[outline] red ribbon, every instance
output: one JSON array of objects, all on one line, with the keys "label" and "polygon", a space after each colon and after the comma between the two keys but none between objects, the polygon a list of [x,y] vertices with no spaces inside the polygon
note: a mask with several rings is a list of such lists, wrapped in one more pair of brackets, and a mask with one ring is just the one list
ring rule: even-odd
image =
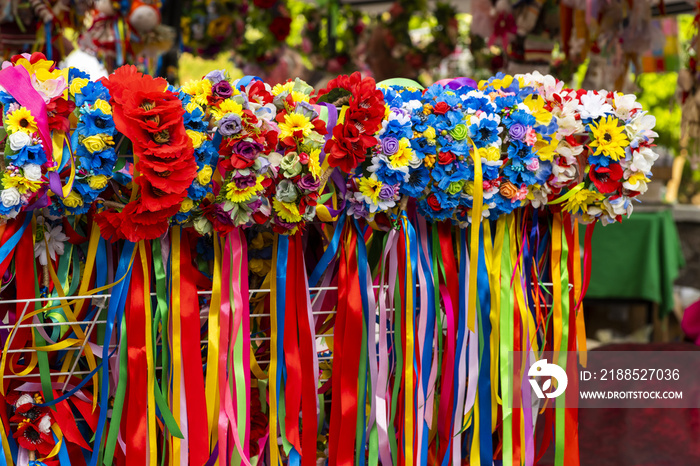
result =
[{"label": "red ribbon", "polygon": [[189,236],[188,231],[183,229],[183,237],[181,243],[181,315],[182,355],[188,423],[188,431],[190,464],[205,464],[209,458],[209,437],[205,388],[201,357],[200,338],[200,324],[199,303],[194,279],[200,274],[192,262],[189,244],[195,240]]},{"label": "red ribbon", "polygon": [[[140,260],[134,260],[131,287],[125,311],[126,324],[128,329],[127,336],[128,367],[127,394],[124,404],[126,415],[122,424],[122,432],[126,445],[126,455],[130,466],[146,465],[148,461],[147,451],[148,439],[147,394],[147,375],[148,369],[146,355],[144,285],[146,277]],[[150,245],[146,242],[146,252],[150,255]]]}]

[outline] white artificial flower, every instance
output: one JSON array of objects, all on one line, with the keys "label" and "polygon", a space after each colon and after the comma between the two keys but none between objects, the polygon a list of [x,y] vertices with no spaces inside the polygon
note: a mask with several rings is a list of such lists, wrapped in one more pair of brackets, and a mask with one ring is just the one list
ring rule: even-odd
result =
[{"label": "white artificial flower", "polygon": [[13,187],[0,191],[0,198],[2,202],[3,206],[7,208],[15,206],[21,202],[21,195],[17,188]]},{"label": "white artificial flower", "polygon": [[642,108],[642,105],[636,101],[636,96],[633,94],[629,94],[625,95],[620,93],[616,93],[613,100],[617,117],[625,121],[629,119],[633,111],[634,110],[638,110]]},{"label": "white artificial flower", "polygon": [[588,91],[587,94],[581,95],[581,104],[577,106],[577,107],[582,119],[595,119],[613,112],[612,106],[606,102],[607,92],[602,92]]},{"label": "white artificial flower", "polygon": [[40,181],[42,174],[41,166],[37,164],[32,164],[30,163],[22,166],[24,177],[32,181]]},{"label": "white artificial flower", "polygon": [[26,145],[31,144],[32,140],[30,135],[29,135],[23,131],[18,131],[9,135],[8,138],[10,145],[11,150],[18,151]]},{"label": "white artificial flower", "polygon": [[38,426],[38,430],[42,433],[45,434],[49,434],[51,430],[52,421],[49,415],[44,415],[41,419]]},{"label": "white artificial flower", "polygon": [[632,157],[632,162],[629,168],[635,171],[640,171],[645,173],[649,173],[654,163],[658,158],[659,154],[655,152],[649,147],[644,147],[640,150],[634,150]]},{"label": "white artificial flower", "polygon": [[31,395],[25,393],[21,395],[15,403],[15,407],[18,408],[26,404],[33,404],[34,401]]},{"label": "white artificial flower", "polygon": [[617,198],[612,200],[606,198],[603,203],[603,210],[609,215],[614,218],[618,216],[625,215],[629,216],[632,213],[633,207],[631,200],[625,196],[621,196]]},{"label": "white artificial flower", "polygon": [[631,143],[641,140],[658,137],[657,133],[652,130],[656,124],[656,117],[646,112],[638,112],[630,122],[625,127],[625,128],[630,139]]},{"label": "white artificial flower", "polygon": [[44,227],[44,240],[38,241],[34,244],[34,254],[35,258],[38,258],[41,265],[48,265],[47,252],[47,244],[48,246],[48,254],[52,260],[55,260],[57,255],[63,255],[64,251],[64,242],[66,242],[68,238],[62,231],[62,225],[58,225],[53,227],[46,225]]}]

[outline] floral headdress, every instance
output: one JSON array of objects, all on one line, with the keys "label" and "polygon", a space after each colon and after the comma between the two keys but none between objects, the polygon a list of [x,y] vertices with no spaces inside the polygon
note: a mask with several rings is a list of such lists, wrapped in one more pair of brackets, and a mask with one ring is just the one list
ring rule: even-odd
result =
[{"label": "floral headdress", "polygon": [[273,184],[267,188],[266,195],[272,206],[271,226],[275,232],[282,234],[293,234],[303,228],[305,223],[313,220],[316,214],[316,208],[322,183],[322,175],[320,157],[327,132],[326,123],[321,117],[319,107],[309,104],[313,90],[308,84],[298,79],[273,87],[274,103],[278,109],[276,119],[279,126],[279,143],[277,152],[272,152],[268,158],[275,175]]},{"label": "floral headdress", "polygon": [[125,239],[134,242],[145,239],[157,238],[167,231],[169,219],[180,211],[181,205],[197,172],[192,142],[184,125],[184,110],[178,94],[168,89],[168,83],[163,79],[142,75],[132,66],[123,66],[102,82],[109,91],[117,130],[131,139],[133,146],[135,175],[131,194],[132,200],[126,206],[105,202],[107,209],[96,216],[103,237],[110,240]]},{"label": "floral headdress", "polygon": [[0,182],[0,222],[13,218],[22,210],[44,199],[49,183],[49,171],[55,171],[60,168],[54,158],[49,156],[52,133],[67,133],[70,125],[68,118],[75,107],[74,102],[70,101],[66,92],[68,70],[59,70],[41,53],[13,56],[12,61],[3,63],[3,70],[13,67],[22,71],[21,75],[28,76],[30,81],[21,83],[31,93],[35,93],[31,98],[46,107],[46,114],[33,114],[29,107],[21,104],[13,97],[13,89],[1,89],[0,94],[0,101],[3,105],[3,126],[7,135],[5,157],[1,167],[3,173]]}]

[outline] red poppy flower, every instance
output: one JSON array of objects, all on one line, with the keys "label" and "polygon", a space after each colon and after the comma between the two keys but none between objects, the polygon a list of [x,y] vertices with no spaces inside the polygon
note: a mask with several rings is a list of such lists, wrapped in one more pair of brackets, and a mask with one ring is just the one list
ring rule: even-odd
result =
[{"label": "red poppy flower", "polygon": [[333,130],[333,138],[326,143],[325,147],[330,167],[338,167],[345,172],[348,173],[355,169],[359,164],[365,161],[367,153],[367,148],[375,144],[377,140],[372,137],[368,137],[362,134],[356,125],[347,124],[336,126]]},{"label": "red poppy flower", "polygon": [[50,433],[42,432],[38,426],[27,420],[21,422],[13,436],[21,447],[31,451],[36,451],[43,456],[50,454],[55,445],[55,441]]},{"label": "red poppy flower", "polygon": [[[31,54],[29,60],[30,64],[34,64],[40,61],[44,60],[49,61],[44,54],[40,52],[35,52]],[[23,54],[20,54],[12,56],[11,61],[13,65],[16,64],[19,59],[26,58]],[[55,63],[53,61],[49,71],[53,71],[55,68]]]},{"label": "red poppy flower", "polygon": [[591,165],[589,175],[595,186],[601,193],[606,194],[612,193],[620,189],[622,185],[623,170],[618,163],[612,163],[607,167]]}]

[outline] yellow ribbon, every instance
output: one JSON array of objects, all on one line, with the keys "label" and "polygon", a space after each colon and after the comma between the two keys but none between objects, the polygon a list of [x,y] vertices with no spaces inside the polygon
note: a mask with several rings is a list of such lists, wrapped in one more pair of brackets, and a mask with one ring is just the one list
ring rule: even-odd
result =
[{"label": "yellow ribbon", "polygon": [[[147,375],[147,385],[148,389],[147,396],[148,432],[150,464],[154,465],[157,464],[157,453],[158,455],[156,432],[156,426],[155,383],[155,368],[153,350],[152,317],[150,290],[150,269],[147,257],[145,243],[143,240],[138,243],[142,268],[144,276],[144,307],[146,327],[145,329],[146,345]],[[179,271],[179,261],[173,264]],[[175,402],[179,405],[179,399]]]},{"label": "yellow ribbon", "polygon": [[[574,233],[573,237],[574,249],[573,253],[574,255],[573,267],[574,277],[574,302],[578,303],[581,298],[582,287],[581,270],[581,253],[579,239],[579,226],[578,222],[574,222]],[[576,315],[576,327],[578,347],[579,359],[582,365],[586,368],[587,362],[587,343],[584,316],[583,304],[581,304]]]},{"label": "yellow ribbon", "polygon": [[472,220],[471,227],[470,250],[470,266],[469,283],[468,306],[468,327],[470,331],[475,332],[477,280],[479,241],[479,233],[482,213],[483,193],[483,177],[481,159],[479,151],[474,142],[470,140],[473,146],[474,152],[472,157],[474,162],[474,175],[473,196],[471,216]]},{"label": "yellow ribbon", "polygon": [[552,326],[554,341],[553,351],[556,353],[561,350],[562,334],[562,314],[561,289],[562,285],[561,280],[562,230],[562,219],[560,214],[554,216],[552,230],[552,253],[551,262],[552,266],[553,298],[553,319]]},{"label": "yellow ribbon", "polygon": [[219,397],[218,362],[220,339],[220,323],[219,319],[220,315],[221,293],[221,268],[222,264],[221,253],[221,246],[218,234],[213,234],[213,244],[215,256],[214,261],[212,288],[212,296],[210,304],[208,322],[208,335],[207,364],[205,384],[206,399],[209,416],[210,446],[210,454],[218,441],[218,422],[220,403]]},{"label": "yellow ribbon", "polygon": [[563,195],[556,199],[548,202],[548,204],[553,205],[562,203],[566,201],[578,192],[582,190],[584,187],[584,183],[580,183]]}]

